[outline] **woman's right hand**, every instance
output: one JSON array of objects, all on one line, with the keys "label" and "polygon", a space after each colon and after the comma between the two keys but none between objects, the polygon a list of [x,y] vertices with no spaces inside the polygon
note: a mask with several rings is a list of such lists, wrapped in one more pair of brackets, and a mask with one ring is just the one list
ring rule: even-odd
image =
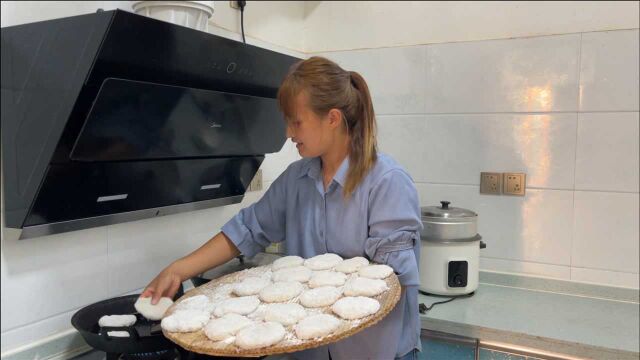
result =
[{"label": "woman's right hand", "polygon": [[140,297],[152,297],[151,303],[155,305],[161,297],[166,297],[173,298],[179,289],[182,282],[198,274],[203,273],[212,268],[228,261],[241,253],[230,239],[224,233],[220,232],[199,248],[187,256],[177,260],[160,272],[146,287]]},{"label": "woman's right hand", "polygon": [[140,296],[141,297],[152,297],[151,304],[156,304],[161,297],[167,297],[172,299],[178,291],[183,280],[181,275],[175,270],[175,264],[172,264],[163,270],[149,283]]}]

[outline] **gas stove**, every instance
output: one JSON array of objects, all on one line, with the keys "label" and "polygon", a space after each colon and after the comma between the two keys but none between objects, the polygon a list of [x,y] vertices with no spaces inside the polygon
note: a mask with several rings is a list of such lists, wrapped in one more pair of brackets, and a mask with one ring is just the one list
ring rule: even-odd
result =
[{"label": "gas stove", "polygon": [[107,353],[98,350],[94,350],[74,358],[71,360],[224,360],[239,359],[241,358],[223,357],[217,357],[204,355],[191,352],[175,346],[177,347],[174,349],[152,352],[129,354]]}]

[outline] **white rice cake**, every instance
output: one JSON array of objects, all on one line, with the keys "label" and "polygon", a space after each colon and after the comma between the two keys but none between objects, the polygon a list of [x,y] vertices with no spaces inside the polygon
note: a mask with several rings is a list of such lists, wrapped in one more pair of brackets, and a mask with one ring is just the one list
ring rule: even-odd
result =
[{"label": "white rice cake", "polygon": [[334,270],[340,272],[346,273],[348,274],[353,273],[358,271],[361,267],[369,265],[369,261],[363,257],[355,257],[353,258],[347,259],[335,266]]},{"label": "white rice cake", "polygon": [[300,305],[295,303],[277,303],[267,305],[267,306],[264,318],[265,321],[272,321],[277,322],[285,326],[295,325],[298,321],[306,317],[307,313],[305,309]]},{"label": "white rice cake", "polygon": [[270,280],[266,278],[260,277],[250,277],[245,279],[241,282],[235,285],[234,289],[234,293],[239,296],[246,296],[255,295],[259,293],[262,289],[271,284]]},{"label": "white rice cake", "polygon": [[295,326],[294,330],[298,338],[303,340],[323,337],[331,334],[337,330],[343,322],[339,319],[329,314],[320,314],[316,315],[310,316],[302,320]]},{"label": "white rice cake", "polygon": [[302,266],[304,262],[303,258],[299,256],[286,256],[275,260],[272,264],[272,271],[276,271],[285,268],[291,267]]},{"label": "white rice cake", "polygon": [[305,260],[304,265],[305,266],[312,270],[327,270],[331,269],[343,261],[342,257],[336,254],[332,253],[328,253],[324,254],[321,254]]},{"label": "white rice cake", "polygon": [[280,323],[274,322],[265,322],[251,325],[239,331],[236,336],[235,344],[242,349],[256,349],[271,346],[280,342],[285,337],[285,329]]},{"label": "white rice cake", "polygon": [[330,286],[325,286],[312,289],[303,292],[299,299],[300,303],[304,306],[310,308],[316,308],[329,306],[336,302],[342,295],[340,290],[338,288]]},{"label": "white rice cake", "polygon": [[176,306],[176,311],[183,310],[195,310],[206,311],[210,313],[212,312],[213,306],[208,297],[204,295],[197,295],[181,300]]},{"label": "white rice cake", "polygon": [[164,318],[161,323],[162,330],[163,329],[170,332],[193,332],[202,329],[208,322],[211,316],[209,312],[198,310],[180,310]]},{"label": "white rice cake", "polygon": [[383,279],[387,277],[393,273],[393,268],[387,265],[375,264],[377,265],[370,265],[359,269],[358,274],[362,277],[374,279]]},{"label": "white rice cake", "polygon": [[98,323],[100,327],[127,327],[131,326],[135,324],[137,320],[136,316],[128,314],[126,315],[107,315],[103,316],[99,319]]},{"label": "white rice cake", "polygon": [[251,313],[256,310],[261,301],[255,296],[246,296],[244,297],[239,297],[226,299],[215,304],[213,313],[216,317],[220,317],[228,313],[234,313],[242,315],[246,315]]},{"label": "white rice cake", "polygon": [[344,296],[376,296],[388,290],[388,286],[384,280],[376,279],[372,279],[360,277],[357,277],[346,282],[344,289]]},{"label": "white rice cake", "polygon": [[303,283],[307,282],[312,275],[312,271],[308,268],[304,266],[298,266],[296,267],[284,268],[273,273],[273,282],[288,281],[295,281]]},{"label": "white rice cake", "polygon": [[367,297],[344,297],[331,306],[332,311],[343,319],[352,320],[359,319],[375,313],[380,309],[380,303],[375,299]]},{"label": "white rice cake", "polygon": [[160,320],[164,315],[169,307],[173,304],[173,300],[167,297],[162,297],[157,304],[153,305],[152,306],[151,301],[152,297],[139,297],[134,305],[135,309],[147,319],[150,320]]},{"label": "white rice cake", "polygon": [[320,271],[314,273],[308,283],[310,288],[314,288],[326,286],[343,286],[347,278],[347,275],[341,272],[331,271]]},{"label": "white rice cake", "polygon": [[299,295],[303,291],[304,287],[299,282],[291,281],[285,282],[277,282],[270,285],[261,290],[259,296],[262,301],[270,303],[279,302],[284,302],[292,299]]},{"label": "white rice cake", "polygon": [[217,341],[224,340],[236,334],[237,332],[253,323],[253,321],[244,316],[233,313],[228,313],[222,317],[210,320],[204,328],[204,333],[210,340]]}]

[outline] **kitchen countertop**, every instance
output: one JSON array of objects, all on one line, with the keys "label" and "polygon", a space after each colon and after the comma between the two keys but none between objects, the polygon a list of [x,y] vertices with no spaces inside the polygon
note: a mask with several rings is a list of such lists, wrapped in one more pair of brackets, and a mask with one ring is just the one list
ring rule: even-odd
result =
[{"label": "kitchen countertop", "polygon": [[[638,359],[639,343],[639,304],[634,302],[618,301],[580,296],[481,283],[474,296],[455,300],[449,303],[437,305],[421,317],[421,328],[474,338],[489,343],[493,342],[532,348],[573,356],[598,359]],[[418,301],[428,306],[437,301],[443,301],[442,297],[426,296],[421,294]]]},{"label": "kitchen countertop", "polygon": [[[629,290],[633,295],[624,301],[588,296],[578,290],[581,285],[549,279],[532,278],[530,283],[536,285],[537,289],[512,286],[498,285],[497,275],[485,276],[481,276],[481,283],[473,297],[461,298],[445,304],[437,305],[425,314],[421,314],[421,324],[423,329],[479,339],[483,345],[500,344],[530,348],[583,358],[606,359],[638,359],[640,314],[636,291]],[[280,255],[261,253],[241,264],[237,258],[206,273],[205,277],[210,279],[247,268],[269,264]],[[428,305],[447,298],[421,295],[418,302]],[[609,297],[617,292],[601,286],[599,291]],[[508,279],[505,283],[524,284],[528,281],[515,281]],[[559,289],[569,289],[577,293],[558,293]],[[555,291],[539,290],[541,281],[547,288]]]},{"label": "kitchen countertop", "polygon": [[[423,329],[478,339],[480,346],[519,349],[525,351],[531,349],[547,351],[549,355],[560,354],[581,358],[602,359],[639,359],[640,335],[640,310],[637,290],[615,288],[512,275],[481,272],[479,288],[471,298],[460,298],[448,303],[437,305],[426,313],[420,315]],[[243,263],[235,259],[206,273],[203,277],[211,279],[243,269],[269,264],[280,255],[261,253],[250,259],[246,259]],[[421,294],[418,301],[427,305],[447,299],[447,297],[426,296]],[[269,360],[287,359],[286,356],[269,356]]]}]

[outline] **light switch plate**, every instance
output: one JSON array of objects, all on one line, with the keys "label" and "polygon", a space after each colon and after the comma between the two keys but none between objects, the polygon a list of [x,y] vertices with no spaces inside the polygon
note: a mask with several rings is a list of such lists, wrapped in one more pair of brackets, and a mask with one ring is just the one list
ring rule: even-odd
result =
[{"label": "light switch plate", "polygon": [[522,173],[503,173],[503,193],[507,195],[511,195],[524,196],[526,187],[526,174]]},{"label": "light switch plate", "polygon": [[480,193],[487,194],[501,194],[502,188],[502,173],[481,172],[480,189]]},{"label": "light switch plate", "polygon": [[261,191],[262,189],[262,170],[260,169],[259,168],[255,175],[249,186],[248,192],[249,191]]}]

